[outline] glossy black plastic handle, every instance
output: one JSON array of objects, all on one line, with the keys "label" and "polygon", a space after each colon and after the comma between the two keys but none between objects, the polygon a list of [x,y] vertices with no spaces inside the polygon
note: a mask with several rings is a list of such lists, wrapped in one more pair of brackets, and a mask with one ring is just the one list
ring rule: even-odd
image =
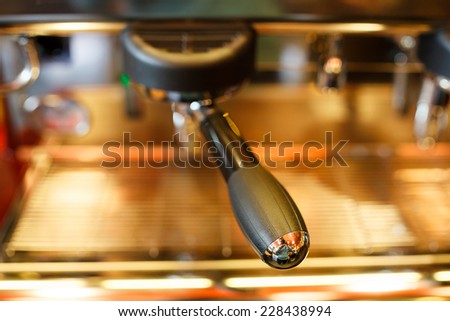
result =
[{"label": "glossy black plastic handle", "polygon": [[262,260],[272,267],[282,269],[292,268],[300,263],[307,256],[309,248],[309,237],[306,226],[300,212],[291,197],[280,183],[276,180],[274,176],[261,166],[249,147],[242,138],[237,128],[228,116],[217,111],[214,111],[205,117],[200,125],[202,132],[206,138],[215,148],[215,153],[223,174],[227,182],[229,194],[235,216],[242,230],[251,244]]}]

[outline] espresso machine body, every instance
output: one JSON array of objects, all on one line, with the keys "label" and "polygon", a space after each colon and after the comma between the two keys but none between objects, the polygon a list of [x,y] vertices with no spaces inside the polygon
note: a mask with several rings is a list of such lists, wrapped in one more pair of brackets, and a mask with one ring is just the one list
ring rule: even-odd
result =
[{"label": "espresso machine body", "polygon": [[52,298],[46,288],[60,289],[59,296],[74,292],[72,299],[220,299],[321,300],[450,298],[448,271],[450,267],[450,131],[447,126],[450,83],[450,5],[448,1],[377,1],[370,3],[349,0],[179,1],[44,1],[20,0],[0,7],[0,299]]}]

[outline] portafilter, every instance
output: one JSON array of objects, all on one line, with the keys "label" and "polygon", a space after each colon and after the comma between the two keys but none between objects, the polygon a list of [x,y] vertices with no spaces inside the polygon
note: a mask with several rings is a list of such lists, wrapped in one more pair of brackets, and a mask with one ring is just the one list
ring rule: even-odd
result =
[{"label": "portafilter", "polygon": [[237,23],[179,22],[169,23],[137,23],[129,25],[120,36],[124,51],[124,71],[132,82],[137,84],[151,99],[187,104],[189,114],[194,118],[216,157],[221,159],[220,168],[227,185],[230,199],[235,216],[243,232],[254,249],[264,262],[273,268],[286,269],[296,266],[307,256],[310,242],[307,228],[299,210],[291,197],[286,190],[259,162],[227,113],[222,112],[214,105],[220,100],[231,96],[253,73],[255,61],[255,32],[245,24]]}]

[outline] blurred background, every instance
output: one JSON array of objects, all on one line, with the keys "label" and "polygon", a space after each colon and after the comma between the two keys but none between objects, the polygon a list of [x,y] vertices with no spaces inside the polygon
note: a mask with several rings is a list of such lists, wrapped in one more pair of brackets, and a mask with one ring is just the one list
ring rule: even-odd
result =
[{"label": "blurred background", "polygon": [[[95,1],[19,0],[0,7],[0,300],[38,299],[171,300],[444,300],[450,299],[450,132],[447,127],[450,80],[449,1],[440,0],[424,1],[380,0],[367,3],[351,0],[177,1]],[[292,196],[305,219],[311,238],[310,256],[299,266],[288,271],[271,269],[256,256],[235,221],[224,182],[217,168],[182,166],[174,161],[174,149],[168,146],[179,129],[170,103],[151,101],[123,72],[123,52],[118,36],[127,25],[141,21],[166,23],[196,21],[246,23],[257,32],[256,71],[236,95],[218,105],[230,114],[248,141],[263,142],[270,138],[275,146],[255,149],[256,154]],[[104,145],[110,141],[121,146],[113,150],[123,162],[109,169],[101,165],[112,160]],[[142,159],[169,164],[164,166],[142,165]]]}]

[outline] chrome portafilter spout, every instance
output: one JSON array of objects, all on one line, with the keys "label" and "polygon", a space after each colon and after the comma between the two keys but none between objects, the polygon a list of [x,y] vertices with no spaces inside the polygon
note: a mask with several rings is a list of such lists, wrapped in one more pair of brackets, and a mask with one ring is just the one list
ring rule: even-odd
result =
[{"label": "chrome portafilter spout", "polygon": [[343,57],[342,48],[342,41],[343,43],[342,35],[334,34],[326,37],[323,46],[321,55],[318,62],[317,81],[317,85],[320,90],[325,93],[335,91],[343,88],[346,81],[346,65]]},{"label": "chrome portafilter spout", "polygon": [[424,77],[415,115],[414,124],[415,134],[420,147],[432,147],[442,134],[447,130],[448,122],[448,108],[450,89],[450,40],[449,36],[443,28],[439,30],[424,34],[419,37],[418,52],[418,57],[423,63],[427,71]]},{"label": "chrome portafilter spout", "polygon": [[188,113],[192,116],[211,148],[214,158],[219,160],[218,165],[227,184],[230,199],[236,219],[249,242],[262,260],[272,267],[280,269],[292,268],[304,260],[309,250],[309,234],[301,214],[293,200],[284,188],[259,162],[227,113],[222,112],[215,106],[216,102],[230,96],[251,74],[254,64],[255,35],[253,31],[245,25],[239,24],[180,23],[167,25],[134,25],[126,29],[121,38],[124,46],[125,70],[131,79],[139,82],[142,90],[149,97],[177,103],[189,104]]}]

